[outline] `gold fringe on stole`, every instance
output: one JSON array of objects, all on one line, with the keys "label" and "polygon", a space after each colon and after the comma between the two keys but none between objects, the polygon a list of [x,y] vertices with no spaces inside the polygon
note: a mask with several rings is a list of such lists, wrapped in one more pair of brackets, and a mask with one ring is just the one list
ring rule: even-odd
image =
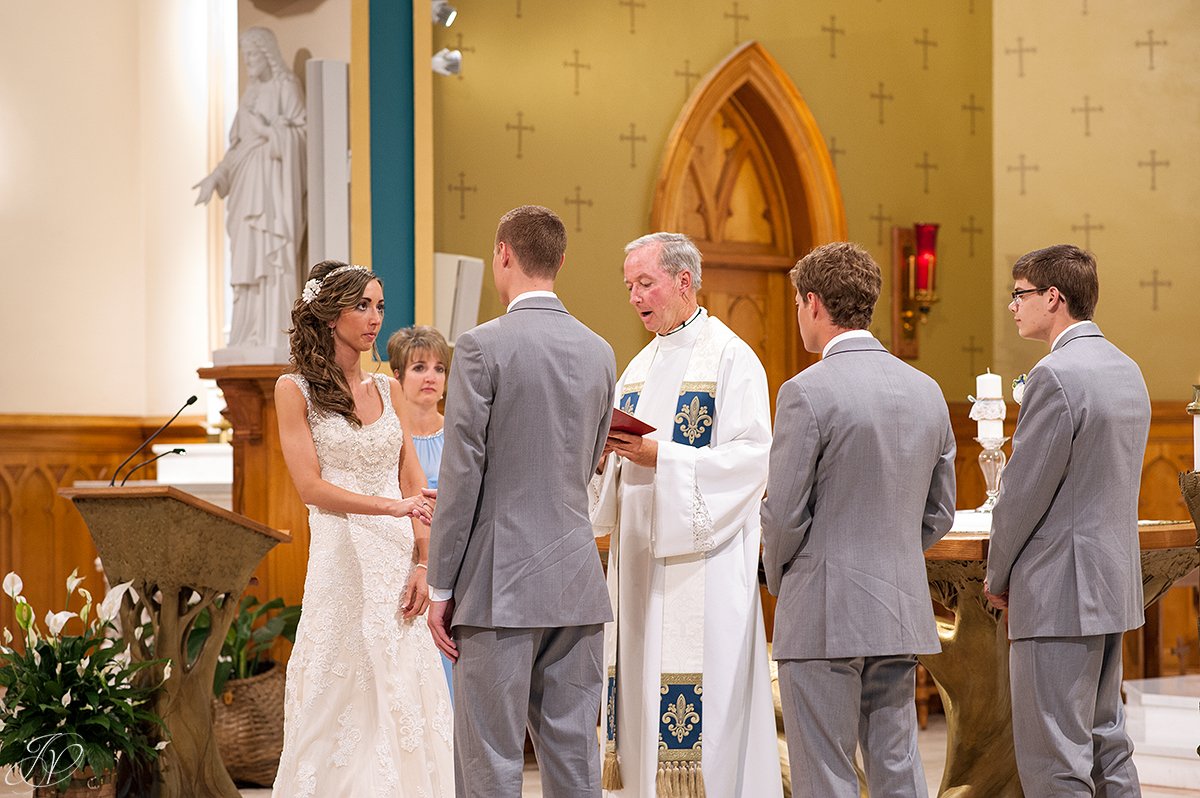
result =
[{"label": "gold fringe on stole", "polygon": [[603,762],[601,778],[601,786],[603,790],[613,791],[623,789],[623,783],[620,768],[620,762],[614,745],[612,748],[605,751]]},{"label": "gold fringe on stole", "polygon": [[656,778],[657,798],[705,798],[706,794],[700,762],[659,761]]}]

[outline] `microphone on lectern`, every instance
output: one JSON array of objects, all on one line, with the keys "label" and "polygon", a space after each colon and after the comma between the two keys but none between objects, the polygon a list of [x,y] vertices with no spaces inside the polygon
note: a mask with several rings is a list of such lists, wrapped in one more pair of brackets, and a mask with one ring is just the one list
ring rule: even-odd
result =
[{"label": "microphone on lectern", "polygon": [[142,468],[154,462],[163,457],[170,455],[185,455],[187,451],[183,448],[175,448],[168,451],[164,452],[140,462],[127,472],[121,483],[121,487],[125,484],[133,473]]},{"label": "microphone on lectern", "polygon": [[197,401],[197,396],[193,395],[187,399],[187,400],[171,418],[147,438],[118,466],[110,480],[110,487],[115,486],[115,481],[121,469],[125,467],[128,463],[152,441],[168,427],[187,407],[193,404]]}]

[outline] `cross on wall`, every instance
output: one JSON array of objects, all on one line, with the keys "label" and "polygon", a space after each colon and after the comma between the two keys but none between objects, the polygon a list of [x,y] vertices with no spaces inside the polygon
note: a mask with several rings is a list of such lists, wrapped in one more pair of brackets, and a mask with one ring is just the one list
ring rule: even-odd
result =
[{"label": "cross on wall", "polygon": [[516,131],[517,135],[517,147],[516,158],[521,159],[523,150],[523,132],[535,132],[535,128],[530,125],[524,125],[523,120],[523,111],[517,111],[517,121],[515,125],[511,123],[506,123],[506,131]]},{"label": "cross on wall", "polygon": [[836,39],[838,35],[845,35],[846,31],[842,28],[838,28],[836,22],[836,16],[831,15],[829,26],[821,26],[821,31],[830,35],[830,59],[836,59]]},{"label": "cross on wall", "polygon": [[841,154],[846,154],[846,150],[839,148],[837,144],[837,136],[831,137],[828,151],[830,155],[832,163],[835,169],[837,168],[837,157]]},{"label": "cross on wall", "polygon": [[1154,32],[1152,28],[1147,31],[1147,41],[1135,41],[1134,43],[1136,48],[1146,47],[1148,50],[1149,61],[1148,68],[1151,71],[1155,70],[1154,55],[1154,49],[1156,45],[1166,46],[1169,43],[1165,40],[1156,40],[1154,37]]},{"label": "cross on wall", "polygon": [[1143,280],[1138,283],[1141,288],[1152,288],[1152,311],[1158,311],[1159,287],[1169,288],[1172,287],[1171,281],[1160,281],[1158,276],[1159,272],[1157,268],[1152,271],[1152,279],[1148,281]]},{"label": "cross on wall", "polygon": [[691,71],[690,66],[690,60],[685,58],[683,70],[675,70],[674,75],[685,79],[685,91],[689,96],[691,92],[691,86],[692,80],[701,77],[700,73]]},{"label": "cross on wall", "polygon": [[968,345],[963,347],[961,351],[967,353],[969,357],[969,364],[971,376],[977,374],[976,365],[976,355],[984,352],[983,347],[976,343],[975,336],[971,335],[968,340]]},{"label": "cross on wall", "polygon": [[891,215],[883,215],[882,203],[878,203],[876,212],[869,218],[877,223],[877,245],[883,245],[883,238],[884,224],[892,221]]},{"label": "cross on wall", "polygon": [[982,228],[977,226],[973,214],[968,217],[968,224],[960,227],[960,231],[964,233],[968,236],[968,243],[969,245],[968,256],[973,258],[975,254],[975,249],[974,244],[976,235],[984,232]]},{"label": "cross on wall", "polygon": [[1156,187],[1157,169],[1160,167],[1170,167],[1170,161],[1161,161],[1157,160],[1156,149],[1150,149],[1150,161],[1138,161],[1138,168],[1149,168],[1151,171],[1151,181],[1150,190],[1155,191]]},{"label": "cross on wall", "polygon": [[913,40],[915,44],[922,47],[923,51],[923,70],[928,70],[928,58],[929,48],[938,46],[937,41],[929,39],[929,33],[928,28],[924,28],[922,38]]},{"label": "cross on wall", "polygon": [[975,94],[971,92],[968,103],[961,106],[962,110],[969,113],[970,121],[970,135],[974,136],[976,132],[976,114],[985,111],[984,107],[976,103]]},{"label": "cross on wall", "polygon": [[930,171],[939,169],[936,163],[930,163],[927,150],[923,155],[923,161],[915,164],[915,167],[924,171],[924,193],[929,194],[929,183]]},{"label": "cross on wall", "polygon": [[[473,53],[477,50],[472,46],[465,46],[463,43],[463,36],[461,31],[456,33],[456,43],[453,49],[457,50],[463,53]],[[461,81],[464,76],[461,68],[456,77]]]},{"label": "cross on wall", "polygon": [[1037,53],[1037,47],[1032,47],[1026,48],[1023,43],[1023,37],[1017,37],[1017,48],[1005,48],[1005,56],[1016,54],[1018,58],[1019,72],[1018,77],[1023,79],[1024,75],[1024,58],[1025,54],[1033,54]]},{"label": "cross on wall", "polygon": [[1038,172],[1040,167],[1036,164],[1026,164],[1024,152],[1019,155],[1019,161],[1017,166],[1007,166],[1007,172],[1019,172],[1020,178],[1020,189],[1019,194],[1023,197],[1026,193],[1026,172]]},{"label": "cross on wall", "polygon": [[1092,224],[1089,212],[1084,212],[1084,223],[1081,225],[1071,225],[1072,232],[1083,232],[1084,236],[1084,249],[1091,250],[1090,241],[1090,235],[1093,230],[1100,231],[1105,229],[1104,224]]},{"label": "cross on wall", "polygon": [[630,15],[630,34],[636,34],[636,11],[640,8],[646,8],[646,3],[635,0],[618,0],[618,5],[624,7],[628,7]]},{"label": "cross on wall", "polygon": [[460,193],[460,204],[459,219],[465,219],[465,198],[467,192],[477,192],[477,186],[471,185],[469,186],[465,184],[465,173],[461,171],[458,175],[458,183],[449,185],[449,191]]},{"label": "cross on wall", "polygon": [[648,138],[644,135],[636,135],[636,123],[630,122],[628,135],[622,133],[618,140],[630,142],[630,168],[636,168],[636,147],[638,143],[645,143]]},{"label": "cross on wall", "polygon": [[581,196],[581,187],[577,185],[575,188],[575,199],[569,198],[564,199],[564,203],[568,205],[576,205],[576,221],[575,232],[582,232],[582,206],[592,207],[593,203],[592,199],[583,199]]},{"label": "cross on wall", "polygon": [[584,69],[590,70],[591,66],[590,63],[581,63],[579,58],[580,53],[579,49],[574,49],[574,58],[572,62],[564,61],[563,68],[572,68],[574,71],[574,93],[577,97],[580,93],[580,72]]},{"label": "cross on wall", "polygon": [[1083,113],[1085,121],[1085,137],[1090,137],[1090,122],[1091,114],[1105,111],[1103,106],[1092,106],[1090,103],[1090,96],[1085,94],[1084,99],[1084,103],[1082,107],[1073,107],[1070,109],[1072,114],[1079,113]]},{"label": "cross on wall", "polygon": [[735,45],[741,41],[740,28],[740,22],[750,20],[750,16],[739,12],[740,2],[734,1],[732,4],[732,12],[724,12],[724,18],[733,20],[734,26],[734,41]]},{"label": "cross on wall", "polygon": [[894,95],[890,94],[884,92],[884,82],[880,80],[877,91],[869,95],[873,99],[877,100],[879,104],[879,113],[878,120],[880,125],[885,124],[885,102],[890,101],[894,101]]}]

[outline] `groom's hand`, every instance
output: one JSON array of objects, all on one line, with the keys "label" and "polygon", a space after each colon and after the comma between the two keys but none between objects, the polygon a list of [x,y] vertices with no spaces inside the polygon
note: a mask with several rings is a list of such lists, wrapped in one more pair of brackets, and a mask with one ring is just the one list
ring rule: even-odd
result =
[{"label": "groom's hand", "polygon": [[457,648],[451,636],[451,624],[454,605],[454,598],[444,601],[432,601],[429,606],[427,621],[435,645],[453,662],[457,662],[458,656]]}]

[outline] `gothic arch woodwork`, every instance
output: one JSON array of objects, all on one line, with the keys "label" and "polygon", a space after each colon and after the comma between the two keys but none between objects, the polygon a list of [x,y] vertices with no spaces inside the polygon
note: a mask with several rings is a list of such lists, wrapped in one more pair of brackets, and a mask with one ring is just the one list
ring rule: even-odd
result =
[{"label": "gothic arch woodwork", "polygon": [[815,359],[803,351],[794,316],[794,294],[786,275],[796,260],[817,244],[846,239],[846,228],[840,190],[822,133],[793,82],[761,44],[750,42],[738,48],[702,80],[683,109],[671,133],[656,186],[651,219],[651,229],[684,232],[693,238],[704,256],[700,302],[729,325],[757,352],[767,372],[772,402],[780,384]]}]

